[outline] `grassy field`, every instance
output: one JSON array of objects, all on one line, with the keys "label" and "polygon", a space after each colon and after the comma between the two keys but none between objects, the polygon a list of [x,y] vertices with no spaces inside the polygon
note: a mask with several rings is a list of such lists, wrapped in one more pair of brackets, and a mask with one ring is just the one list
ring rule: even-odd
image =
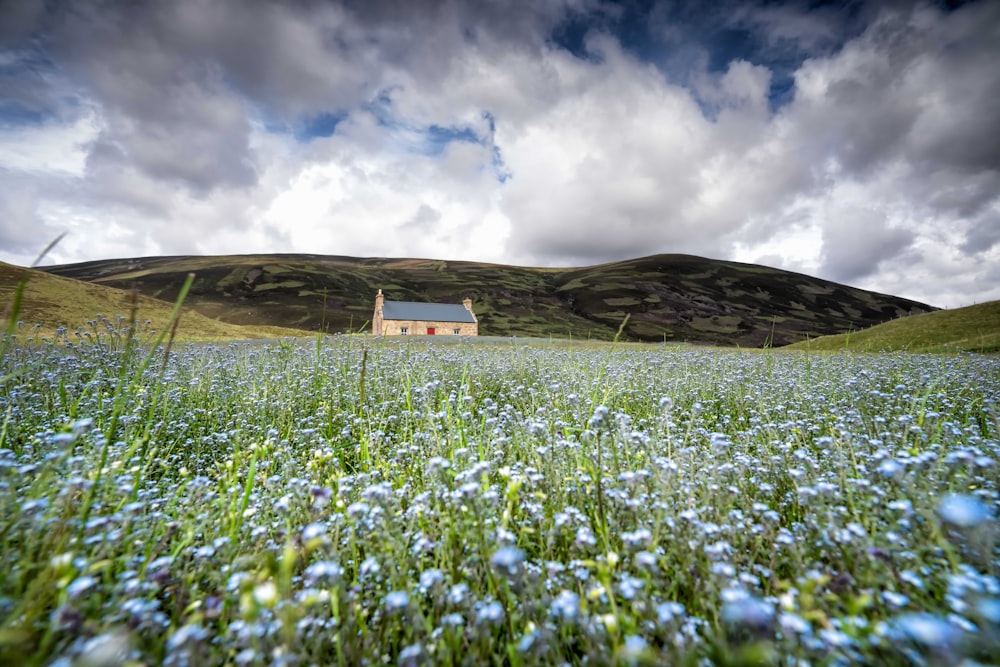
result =
[{"label": "grassy field", "polygon": [[338,336],[276,343],[176,346],[166,360],[160,347],[79,343],[5,346],[0,361],[0,665],[369,665],[960,664],[1000,661],[1000,575],[996,516],[1000,478],[1000,360],[981,355],[860,355],[705,350],[659,345],[632,347],[507,342],[442,344]]},{"label": "grassy field", "polygon": [[798,343],[788,348],[817,351],[843,350],[868,351],[951,352],[961,350],[975,352],[1000,352],[1000,300],[967,307],[905,317],[854,333],[826,336]]},{"label": "grassy field", "polygon": [[[0,262],[0,304],[10,304],[17,286],[27,271],[29,276],[22,307],[16,317],[23,323],[18,333],[22,340],[61,337],[78,338],[93,337],[99,332],[107,334],[119,331],[123,318],[127,321],[132,312],[147,333],[160,329],[166,324],[173,306],[169,303],[123,290],[60,277],[37,270],[25,269]],[[241,326],[214,320],[188,308],[183,312],[176,334],[178,340],[199,340],[277,338],[305,334],[293,329],[271,326]],[[4,311],[0,316],[0,331],[6,330],[8,314]]]}]

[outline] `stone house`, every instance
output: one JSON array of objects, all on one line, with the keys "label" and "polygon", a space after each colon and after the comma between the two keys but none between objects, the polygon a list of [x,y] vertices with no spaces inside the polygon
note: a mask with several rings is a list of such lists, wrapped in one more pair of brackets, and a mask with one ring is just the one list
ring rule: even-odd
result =
[{"label": "stone house", "polygon": [[478,321],[472,309],[472,302],[470,298],[465,298],[462,305],[453,304],[391,301],[386,301],[380,288],[375,299],[372,333],[378,335],[445,335],[478,336]]}]

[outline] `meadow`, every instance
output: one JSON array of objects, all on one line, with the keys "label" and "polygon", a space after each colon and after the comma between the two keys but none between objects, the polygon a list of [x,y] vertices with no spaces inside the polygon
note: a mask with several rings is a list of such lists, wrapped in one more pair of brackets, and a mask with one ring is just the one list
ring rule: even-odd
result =
[{"label": "meadow", "polygon": [[469,341],[449,345],[343,336],[256,343],[151,346],[109,324],[103,329],[28,342],[29,331],[5,338],[0,353],[0,663],[34,665],[311,665],[974,664],[1000,661],[1000,590],[997,521],[1000,443],[1000,358],[978,355],[855,354]]}]

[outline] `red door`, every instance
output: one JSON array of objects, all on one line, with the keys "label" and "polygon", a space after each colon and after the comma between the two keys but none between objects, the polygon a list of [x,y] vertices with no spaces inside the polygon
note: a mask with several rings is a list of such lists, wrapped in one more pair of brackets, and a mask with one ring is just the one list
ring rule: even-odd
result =
[{"label": "red door", "polygon": [[428,327],[427,330],[427,335],[435,335],[436,331],[434,327]]}]

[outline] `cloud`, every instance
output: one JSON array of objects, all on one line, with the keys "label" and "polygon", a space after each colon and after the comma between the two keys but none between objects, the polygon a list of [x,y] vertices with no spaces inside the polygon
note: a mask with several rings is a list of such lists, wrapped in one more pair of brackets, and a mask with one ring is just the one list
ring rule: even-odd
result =
[{"label": "cloud", "polygon": [[975,1],[951,11],[919,1],[814,6],[808,2],[729,3],[704,11],[701,3],[609,3],[593,0],[534,3],[514,9],[506,2],[305,1],[296,3],[183,0],[169,3],[32,3],[0,16],[0,170],[17,191],[0,193],[0,243],[10,259],[62,228],[73,232],[53,255],[58,261],[156,253],[269,251],[437,257],[548,265],[600,262],[659,252],[684,252],[767,263],[944,305],[1000,293],[991,264],[1000,258],[1000,75],[1000,4]]},{"label": "cloud", "polygon": [[197,61],[177,40],[182,17],[169,14],[173,8],[182,16],[185,4],[115,4],[115,11],[105,11],[107,5],[79,4],[70,15],[59,17],[52,40],[52,52],[100,109],[102,123],[87,164],[96,181],[114,180],[123,171],[134,170],[157,181],[170,181],[199,193],[220,186],[249,186],[256,180],[253,155],[249,147],[250,121],[244,99],[227,84],[224,73],[210,61]]},{"label": "cloud", "polygon": [[420,233],[428,233],[432,231],[436,223],[440,222],[442,217],[441,212],[430,206],[425,203],[421,203],[412,217],[401,226],[404,228],[409,228]]},{"label": "cloud", "polygon": [[[44,245],[43,236],[38,233],[41,222],[38,215],[39,199],[36,193],[29,189],[10,189],[6,186],[0,196],[0,245],[9,253],[23,259],[31,255],[33,250],[37,253]],[[0,176],[9,187],[11,183],[10,174],[0,169]]]},{"label": "cloud", "polygon": [[1000,139],[996,138],[1000,117],[990,112],[988,101],[1000,95],[1000,78],[995,75],[996,42],[995,35],[1000,13],[994,3],[984,3],[944,16],[926,7],[886,10],[875,19],[871,26],[834,56],[806,61],[796,73],[796,97],[792,107],[799,130],[797,141],[819,153],[825,152],[835,157],[845,170],[862,176],[888,158],[901,158],[926,168],[938,166],[967,170],[996,169],[1000,158]]},{"label": "cloud", "polygon": [[28,38],[42,20],[45,10],[45,0],[21,0],[17,2],[5,3],[3,10],[3,21],[0,21],[0,44],[19,44]]},{"label": "cloud", "polygon": [[518,81],[544,76],[559,102],[541,110],[518,132],[509,134],[503,127],[499,139],[513,176],[504,189],[503,209],[513,224],[509,250],[540,260],[584,262],[653,252],[684,251],[727,257],[737,236],[768,236],[771,232],[767,214],[790,203],[811,179],[807,166],[783,145],[784,127],[774,123],[767,102],[769,70],[743,61],[734,61],[708,94],[718,112],[710,119],[688,89],[668,83],[655,68],[641,64],[606,37],[592,40],[600,59],[580,61],[560,52],[549,52],[537,69],[519,72]]},{"label": "cloud", "polygon": [[891,262],[910,246],[915,237],[914,231],[890,225],[882,212],[869,207],[837,205],[835,209],[827,212],[828,218],[823,230],[822,272],[840,282],[855,282],[876,272],[881,262]]},{"label": "cloud", "polygon": [[70,122],[60,121],[37,122],[16,127],[0,128],[0,167],[9,171],[40,175],[62,175],[77,177],[83,174],[90,149],[97,132],[95,115],[82,115]]}]

